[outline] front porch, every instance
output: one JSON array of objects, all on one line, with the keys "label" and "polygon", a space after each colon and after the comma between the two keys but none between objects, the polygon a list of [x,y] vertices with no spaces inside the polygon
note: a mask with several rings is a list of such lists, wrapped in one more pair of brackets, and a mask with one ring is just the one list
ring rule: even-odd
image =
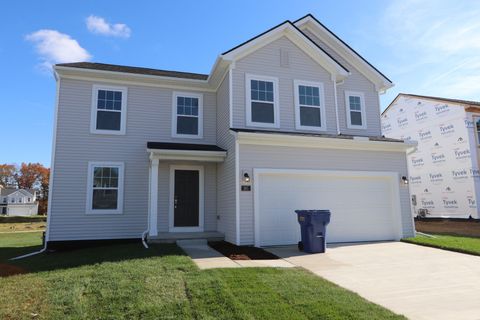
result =
[{"label": "front porch", "polygon": [[216,192],[216,164],[225,160],[226,151],[214,145],[190,144],[155,142],[149,142],[146,149],[150,156],[149,179],[149,224],[147,238],[147,242],[175,242],[179,240],[192,240],[205,239],[209,241],[224,239],[224,234],[217,231]]}]

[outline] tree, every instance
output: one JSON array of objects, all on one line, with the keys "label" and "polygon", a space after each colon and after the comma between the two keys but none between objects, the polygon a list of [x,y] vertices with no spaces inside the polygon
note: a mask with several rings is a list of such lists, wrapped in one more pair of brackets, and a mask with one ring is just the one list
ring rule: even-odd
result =
[{"label": "tree", "polygon": [[4,187],[13,186],[17,185],[16,184],[15,174],[16,172],[16,167],[15,165],[7,164],[0,164],[0,185]]},{"label": "tree", "polygon": [[0,185],[7,187],[17,187],[21,189],[33,189],[37,191],[37,198],[39,202],[39,213],[46,213],[48,200],[49,182],[50,169],[45,167],[39,163],[22,163],[20,167],[10,164],[0,164]]}]

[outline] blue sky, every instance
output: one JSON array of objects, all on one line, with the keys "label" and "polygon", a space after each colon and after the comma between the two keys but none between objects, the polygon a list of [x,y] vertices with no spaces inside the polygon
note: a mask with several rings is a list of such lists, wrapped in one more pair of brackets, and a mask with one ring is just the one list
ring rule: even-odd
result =
[{"label": "blue sky", "polygon": [[55,83],[49,67],[52,63],[80,60],[203,73],[209,72],[218,54],[287,19],[294,20],[310,12],[395,82],[395,87],[381,97],[382,109],[400,92],[480,100],[480,1],[403,0],[381,1],[221,1],[179,1],[78,1],[74,2],[56,1],[12,1],[4,3],[0,15],[0,98],[1,139],[0,163],[39,162],[50,165],[55,89]]}]

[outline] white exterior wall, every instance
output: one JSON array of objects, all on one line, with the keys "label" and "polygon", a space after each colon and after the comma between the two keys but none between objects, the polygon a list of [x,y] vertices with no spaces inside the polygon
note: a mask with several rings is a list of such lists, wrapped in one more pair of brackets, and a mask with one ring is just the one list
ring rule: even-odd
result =
[{"label": "white exterior wall", "polygon": [[38,213],[38,204],[15,204],[13,205],[8,205],[7,208],[7,215],[10,216],[28,216],[37,215]]},{"label": "white exterior wall", "polygon": [[[247,172],[253,178],[253,168],[259,168],[329,170],[374,171],[381,171],[398,172],[400,185],[400,177],[407,174],[406,155],[402,152],[384,152],[349,150],[294,147],[255,145],[246,145],[240,144],[239,172]],[[240,243],[244,245],[254,244],[254,213],[253,190],[251,191],[240,191]],[[400,186],[400,191],[402,230],[405,237],[413,236],[414,234],[409,197],[408,187]]]},{"label": "white exterior wall", "polygon": [[478,219],[477,206],[478,195],[475,186],[479,184],[479,176],[478,163],[471,158],[476,159],[476,148],[472,148],[473,124],[471,117],[467,115],[462,105],[414,97],[400,96],[396,102],[382,115],[382,124],[383,134],[387,137],[418,141],[418,150],[408,156],[409,181],[411,194],[417,197],[417,205],[413,208],[415,216],[419,209],[428,209],[431,217],[444,217],[467,218],[471,216]]},{"label": "white exterior wall", "polygon": [[[137,85],[128,87],[126,130],[126,135],[91,134],[90,130],[92,95],[92,88],[96,81],[62,79],[60,86],[54,163],[53,186],[51,191],[50,226],[50,241],[105,239],[140,238],[147,225],[148,203],[149,161],[146,148],[148,141],[161,141],[185,143],[215,144],[217,135],[216,130],[216,94],[211,92],[203,92],[204,121],[203,126],[203,139],[172,138],[171,133],[173,91],[187,91]],[[124,162],[124,197],[122,214],[86,214],[87,173],[89,161]],[[206,216],[211,217],[216,215],[215,198],[211,196],[211,202],[205,204],[210,209],[205,211]],[[164,221],[165,207],[160,201],[165,198],[159,198],[159,223]],[[209,190],[216,190],[216,179],[207,181]],[[163,189],[165,180],[159,179],[159,192],[168,192]],[[205,227],[215,228],[211,218]],[[210,168],[206,173],[216,171]],[[164,230],[163,224],[159,230]]]}]

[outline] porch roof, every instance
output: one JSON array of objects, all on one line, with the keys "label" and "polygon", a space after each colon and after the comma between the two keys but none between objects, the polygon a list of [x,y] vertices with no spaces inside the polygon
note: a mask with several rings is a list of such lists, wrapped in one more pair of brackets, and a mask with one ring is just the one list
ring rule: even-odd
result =
[{"label": "porch roof", "polygon": [[194,161],[217,162],[223,162],[227,154],[227,151],[221,148],[216,145],[202,144],[170,143],[172,142],[147,142],[147,150],[150,154],[150,159],[167,160],[187,160]]}]

